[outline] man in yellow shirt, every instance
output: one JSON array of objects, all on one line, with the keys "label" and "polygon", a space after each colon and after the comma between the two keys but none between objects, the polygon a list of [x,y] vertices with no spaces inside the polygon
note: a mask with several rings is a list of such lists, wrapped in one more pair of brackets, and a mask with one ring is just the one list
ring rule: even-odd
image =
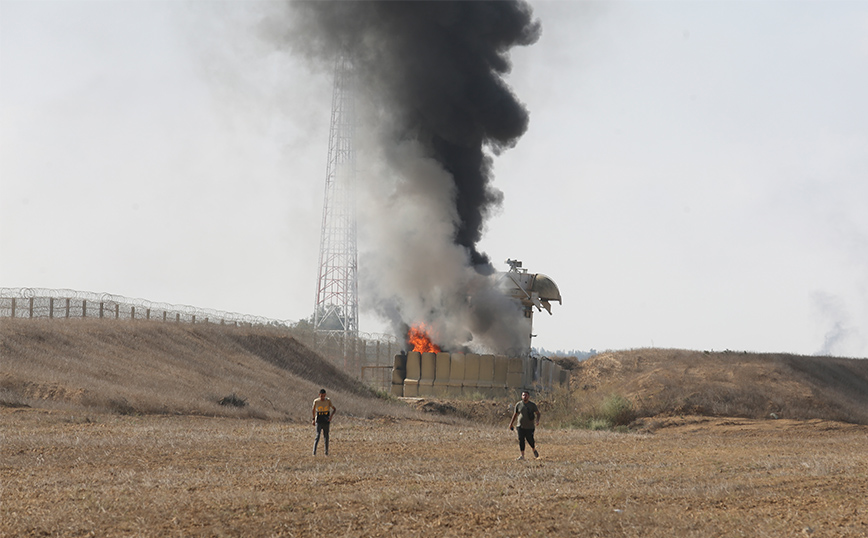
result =
[{"label": "man in yellow shirt", "polygon": [[316,455],[318,444],[322,433],[325,444],[325,455],[329,455],[329,430],[330,422],[337,410],[326,395],[326,389],[321,389],[319,393],[319,397],[314,401],[312,411],[312,423],[316,425],[316,437],[313,450],[313,455]]}]

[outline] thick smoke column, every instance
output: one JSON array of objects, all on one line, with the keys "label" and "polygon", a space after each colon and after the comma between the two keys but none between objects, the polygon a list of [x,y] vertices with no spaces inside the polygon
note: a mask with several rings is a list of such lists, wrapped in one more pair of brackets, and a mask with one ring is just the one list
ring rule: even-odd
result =
[{"label": "thick smoke column", "polygon": [[[435,326],[447,345],[479,339],[480,333],[510,334],[511,328],[496,329],[494,317],[513,318],[516,310],[498,300],[483,276],[494,272],[488,257],[477,248],[486,218],[502,201],[502,193],[492,186],[492,155],[512,146],[528,127],[528,113],[501,78],[511,69],[507,54],[512,46],[533,44],[540,36],[540,27],[526,2],[385,2],[291,2],[289,31],[280,32],[294,50],[326,65],[338,54],[349,53],[356,69],[365,118],[360,121],[373,129],[356,144],[364,164],[366,207],[359,226],[378,244],[366,262],[377,274],[361,290],[380,312],[399,324],[426,321]],[[468,311],[467,296],[472,293],[476,304]]]}]

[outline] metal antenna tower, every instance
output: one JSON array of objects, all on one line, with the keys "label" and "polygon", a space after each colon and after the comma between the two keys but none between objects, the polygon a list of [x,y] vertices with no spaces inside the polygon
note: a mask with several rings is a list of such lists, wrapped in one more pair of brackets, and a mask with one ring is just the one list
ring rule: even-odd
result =
[{"label": "metal antenna tower", "polygon": [[351,352],[349,347],[358,336],[358,289],[357,272],[358,266],[355,187],[355,157],[353,143],[355,128],[355,80],[353,66],[347,54],[341,54],[336,61],[334,76],[330,132],[321,235],[318,278],[314,316],[314,327],[318,334],[327,336],[324,343],[338,343],[345,360]]}]

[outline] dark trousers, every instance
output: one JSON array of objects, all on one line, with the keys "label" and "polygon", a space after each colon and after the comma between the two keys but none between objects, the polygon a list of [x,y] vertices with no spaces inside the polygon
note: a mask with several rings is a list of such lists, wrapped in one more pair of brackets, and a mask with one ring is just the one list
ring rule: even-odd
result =
[{"label": "dark trousers", "polygon": [[319,444],[321,433],[323,437],[325,445],[325,454],[328,455],[329,449],[329,432],[330,422],[316,422],[316,435],[313,453],[316,454],[318,444]]},{"label": "dark trousers", "polygon": [[524,428],[518,427],[517,430],[520,450],[523,452],[525,451],[525,446],[526,442],[530,446],[532,450],[535,449],[534,432],[534,428]]}]

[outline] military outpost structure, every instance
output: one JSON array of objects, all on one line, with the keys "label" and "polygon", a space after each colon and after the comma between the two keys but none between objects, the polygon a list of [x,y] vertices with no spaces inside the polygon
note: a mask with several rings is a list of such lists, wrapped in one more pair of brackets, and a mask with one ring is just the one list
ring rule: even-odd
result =
[{"label": "military outpost structure", "polygon": [[392,372],[392,395],[400,397],[451,396],[479,394],[488,397],[494,397],[513,394],[518,390],[547,390],[557,385],[566,383],[568,373],[550,359],[533,356],[531,352],[533,310],[551,312],[551,302],[563,303],[560,292],[554,281],[545,275],[529,273],[522,267],[522,261],[508,259],[509,271],[497,275],[499,287],[507,295],[521,303],[527,330],[524,347],[516,351],[515,356],[487,354],[413,351],[395,356]]}]

